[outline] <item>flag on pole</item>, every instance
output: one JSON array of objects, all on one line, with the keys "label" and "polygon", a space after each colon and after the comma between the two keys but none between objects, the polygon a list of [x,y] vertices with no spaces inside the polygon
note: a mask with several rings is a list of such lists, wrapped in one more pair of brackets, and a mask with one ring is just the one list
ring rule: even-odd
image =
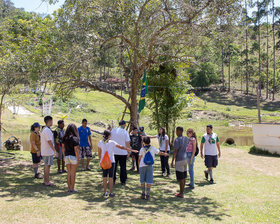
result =
[{"label": "flag on pole", "polygon": [[140,98],[138,110],[138,114],[139,113],[144,109],[146,102],[145,103],[145,98],[146,94],[148,94],[147,78],[146,74],[146,70],[144,70],[144,76],[142,80],[142,86]]}]

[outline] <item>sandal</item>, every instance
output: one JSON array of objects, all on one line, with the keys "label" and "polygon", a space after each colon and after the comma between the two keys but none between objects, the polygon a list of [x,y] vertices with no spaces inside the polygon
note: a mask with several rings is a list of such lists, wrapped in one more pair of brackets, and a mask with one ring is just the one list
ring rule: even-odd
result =
[{"label": "sandal", "polygon": [[184,198],[184,196],[179,193],[175,194],[175,196],[179,198]]},{"label": "sandal", "polygon": [[48,182],[50,183],[45,184],[47,183],[43,183],[43,185],[51,187],[55,187],[56,185],[54,183]]}]

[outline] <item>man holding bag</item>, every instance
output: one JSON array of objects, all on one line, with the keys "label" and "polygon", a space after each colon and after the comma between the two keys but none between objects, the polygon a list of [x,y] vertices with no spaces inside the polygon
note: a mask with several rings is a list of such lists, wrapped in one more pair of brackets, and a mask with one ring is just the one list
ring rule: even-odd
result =
[{"label": "man holding bag", "polygon": [[103,196],[106,197],[108,196],[107,189],[107,178],[109,174],[109,190],[110,192],[109,197],[113,197],[115,196],[113,192],[113,182],[115,166],[115,158],[114,154],[115,148],[116,148],[136,153],[139,151],[135,150],[131,150],[131,149],[124,146],[120,145],[116,142],[112,140],[110,140],[111,135],[111,131],[105,130],[104,133],[103,140],[100,141],[98,145],[98,152],[100,164],[102,168],[103,172],[103,182],[104,192]]}]

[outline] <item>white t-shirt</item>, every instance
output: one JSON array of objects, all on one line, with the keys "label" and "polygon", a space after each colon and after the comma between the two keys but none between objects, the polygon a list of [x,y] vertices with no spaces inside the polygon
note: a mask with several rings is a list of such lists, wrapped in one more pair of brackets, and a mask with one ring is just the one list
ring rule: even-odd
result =
[{"label": "white t-shirt", "polygon": [[212,135],[208,135],[207,133],[203,135],[202,140],[201,142],[205,144],[204,145],[205,155],[209,155],[216,156],[217,154],[217,148],[216,143],[219,142],[219,139],[216,133],[213,132]]},{"label": "white t-shirt", "polygon": [[[166,134],[163,140],[162,138],[162,143],[160,143],[160,136],[158,135],[156,135],[156,138],[158,138],[159,145],[160,149],[160,151],[164,151],[165,153],[166,145],[166,141],[170,139],[169,138]],[[169,152],[170,151],[170,147],[168,143],[167,151]]]},{"label": "white t-shirt", "polygon": [[118,143],[114,141],[110,140],[109,139],[108,143],[104,143],[102,140],[98,143],[98,147],[100,147],[102,149],[101,154],[101,158],[100,162],[102,161],[106,151],[108,151],[109,156],[111,161],[111,163],[115,163],[114,153],[116,146],[117,144],[118,146]]},{"label": "white t-shirt", "polygon": [[[147,166],[144,162],[144,158],[146,153],[146,149],[142,148],[139,153],[139,156],[142,156],[141,159],[139,167],[142,167]],[[150,152],[155,162],[155,155],[158,154],[159,154],[160,150],[152,146],[151,145]]]},{"label": "white t-shirt", "polygon": [[[126,147],[126,142],[130,142],[130,137],[128,133],[125,129],[118,127],[120,128],[114,128],[111,133],[111,140],[115,141],[118,144]],[[119,149],[120,148],[115,147],[114,152],[115,155],[126,155],[129,153],[125,150]]]},{"label": "white t-shirt", "polygon": [[52,141],[53,146],[54,144],[54,137],[53,133],[50,128],[46,127],[45,127],[41,133],[41,155],[44,156],[53,156],[54,154],[54,152],[50,146],[48,142],[48,141]]}]

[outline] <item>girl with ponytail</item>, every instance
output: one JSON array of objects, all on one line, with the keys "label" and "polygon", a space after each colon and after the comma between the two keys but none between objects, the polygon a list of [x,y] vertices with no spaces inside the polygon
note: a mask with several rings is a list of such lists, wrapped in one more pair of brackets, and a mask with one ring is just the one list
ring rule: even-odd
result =
[{"label": "girl with ponytail", "polygon": [[113,192],[113,183],[115,164],[115,160],[114,151],[115,147],[120,148],[120,149],[136,153],[139,151],[135,150],[131,150],[131,149],[124,146],[118,145],[115,141],[111,140],[110,141],[111,133],[109,130],[105,130],[103,135],[103,139],[99,142],[98,147],[98,154],[101,167],[104,159],[107,159],[107,153],[109,158],[111,165],[109,169],[105,169],[102,166],[103,173],[103,182],[104,192],[103,196],[106,197],[108,196],[107,189],[107,178],[109,175],[109,190],[110,192],[109,197],[113,197],[115,196]]}]

